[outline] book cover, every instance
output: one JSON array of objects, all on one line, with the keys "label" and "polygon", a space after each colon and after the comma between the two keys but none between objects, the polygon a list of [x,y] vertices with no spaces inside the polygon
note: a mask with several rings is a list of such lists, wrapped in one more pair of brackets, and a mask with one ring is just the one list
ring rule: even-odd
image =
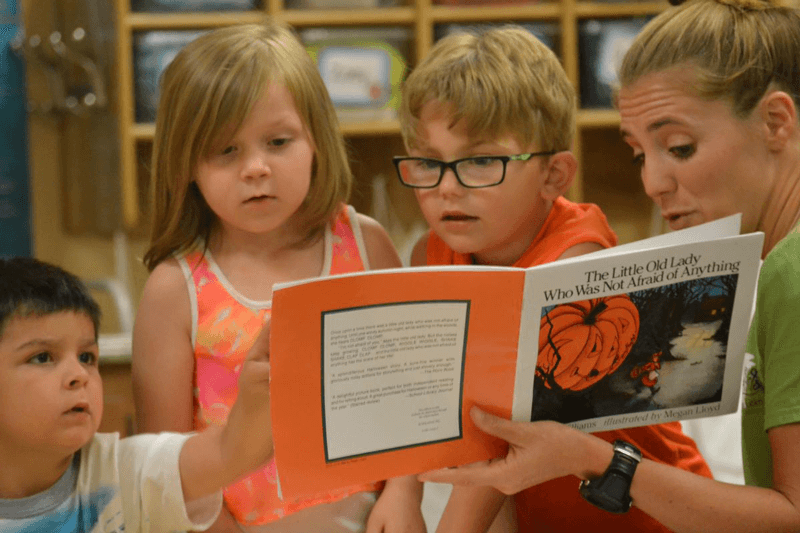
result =
[{"label": "book cover", "polygon": [[737,218],[529,269],[494,267],[421,267],[357,273],[275,285],[271,329],[271,396],[275,454],[283,498],[291,500],[357,484],[487,459],[505,453],[506,443],[477,431],[467,413],[476,404],[501,416],[518,420],[554,419],[586,431],[599,431],[734,412],[739,396],[746,334],[752,309],[763,234],[738,235]]}]

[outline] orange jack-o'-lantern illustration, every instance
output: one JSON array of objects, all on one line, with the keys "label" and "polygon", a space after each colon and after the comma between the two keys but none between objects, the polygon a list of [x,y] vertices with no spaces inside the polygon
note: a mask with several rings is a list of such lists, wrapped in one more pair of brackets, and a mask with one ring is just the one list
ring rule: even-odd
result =
[{"label": "orange jack-o'-lantern illustration", "polygon": [[639,312],[629,297],[623,294],[557,305],[543,316],[540,323],[539,352],[536,372],[548,388],[553,388],[553,384],[565,390],[580,391],[592,385],[607,375],[614,372],[626,358],[638,336],[639,328]]}]

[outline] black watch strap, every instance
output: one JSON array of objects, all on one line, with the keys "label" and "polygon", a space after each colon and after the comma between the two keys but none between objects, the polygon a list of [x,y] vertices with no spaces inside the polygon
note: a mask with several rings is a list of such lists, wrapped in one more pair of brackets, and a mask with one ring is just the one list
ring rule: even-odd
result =
[{"label": "black watch strap", "polygon": [[614,513],[626,513],[632,505],[632,500],[629,494],[630,487],[635,470],[642,457],[640,450],[633,445],[624,441],[618,440],[614,442],[614,454],[611,463],[603,475],[598,478],[581,481],[579,489],[581,494],[587,501],[604,510]]}]

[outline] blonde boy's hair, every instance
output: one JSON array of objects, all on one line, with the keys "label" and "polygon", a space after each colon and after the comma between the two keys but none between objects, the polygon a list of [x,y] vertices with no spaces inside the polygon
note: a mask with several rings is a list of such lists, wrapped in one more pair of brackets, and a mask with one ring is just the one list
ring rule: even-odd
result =
[{"label": "blonde boy's hair", "polygon": [[294,221],[308,229],[304,242],[315,237],[333,217],[341,203],[349,198],[353,179],[334,108],[316,65],[289,26],[267,19],[265,23],[224,27],[202,35],[183,48],[165,70],[162,76],[152,160],[151,187],[153,213],[150,246],[144,257],[144,264],[151,270],[167,257],[193,249],[200,237],[206,244],[216,218],[194,182],[193,175],[197,163],[234,134],[270,83],[277,82],[286,86],[315,148],[309,192]]},{"label": "blonde boy's hair", "polygon": [[691,0],[681,5],[669,9],[650,21],[635,39],[623,60],[619,75],[620,87],[629,86],[643,76],[676,67],[690,66],[695,68],[695,79],[691,89],[700,97],[710,100],[727,100],[739,118],[747,117],[768,90],[774,89],[786,91],[800,108],[800,16],[796,9],[783,6],[783,2],[760,0]]},{"label": "blonde boy's hair", "polygon": [[571,150],[575,128],[576,97],[574,88],[554,53],[530,32],[518,26],[509,25],[476,33],[455,33],[442,39],[433,46],[430,52],[410,74],[403,86],[400,118],[402,135],[408,149],[416,146],[421,108],[433,100],[449,105],[453,111],[452,124],[464,119],[470,134],[488,138],[509,134],[525,145],[539,143],[539,150]]}]

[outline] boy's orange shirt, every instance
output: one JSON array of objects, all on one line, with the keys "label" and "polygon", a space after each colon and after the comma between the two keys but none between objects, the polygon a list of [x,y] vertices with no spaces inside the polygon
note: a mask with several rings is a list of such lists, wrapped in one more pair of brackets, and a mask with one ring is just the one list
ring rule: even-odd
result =
[{"label": "boy's orange shirt", "polygon": [[[560,197],[555,200],[550,212],[537,236],[525,252],[512,266],[526,268],[551,262],[559,258],[568,249],[581,243],[596,243],[605,248],[617,245],[617,238],[599,207],[593,204],[577,204]],[[474,263],[472,255],[454,252],[441,238],[431,231],[428,238],[426,264],[431,265],[466,265]]]},{"label": "boy's orange shirt", "polygon": [[[566,476],[526,489],[515,496],[519,532],[583,531],[590,525],[592,531],[612,531],[616,533],[662,532],[667,533],[668,529],[634,506],[628,513],[618,515],[603,511],[583,500],[578,491],[579,481],[575,476]],[[555,202],[540,232],[522,256],[512,266],[525,268],[555,261],[569,248],[582,243],[597,243],[606,248],[617,244],[617,238],[599,207],[592,204],[577,204],[559,197]],[[598,437],[609,442],[619,439],[635,444],[647,458],[712,478],[711,472],[693,440],[683,433],[679,421],[671,423],[594,433]],[[427,265],[456,265],[473,264],[472,255],[453,252],[436,234],[430,233],[427,247]]]}]

